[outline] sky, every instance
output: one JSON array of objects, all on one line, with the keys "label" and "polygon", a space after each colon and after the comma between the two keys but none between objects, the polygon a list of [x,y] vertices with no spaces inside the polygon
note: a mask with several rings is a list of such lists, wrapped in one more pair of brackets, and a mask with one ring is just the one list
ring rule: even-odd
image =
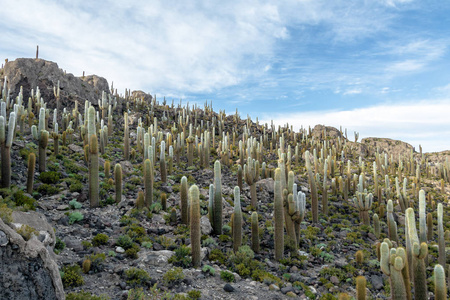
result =
[{"label": "sky", "polygon": [[290,124],[296,129],[318,124],[346,128],[351,138],[355,130],[361,137],[384,137],[406,141],[418,149],[420,144],[425,152],[450,150],[450,2],[439,0],[299,0],[259,1],[255,0],[225,1],[88,1],[66,0],[2,0],[0,11],[0,58],[34,57],[37,44],[40,58],[57,62],[60,67],[77,76],[84,72],[104,77],[123,94],[125,89],[142,90],[163,99],[202,104],[212,100],[214,109],[234,113],[237,107],[242,119],[249,115],[261,123]]}]

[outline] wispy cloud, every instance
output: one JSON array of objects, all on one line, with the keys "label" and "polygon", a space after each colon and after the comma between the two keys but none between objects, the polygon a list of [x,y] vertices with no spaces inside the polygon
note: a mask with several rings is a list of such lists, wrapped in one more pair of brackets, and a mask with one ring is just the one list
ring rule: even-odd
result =
[{"label": "wispy cloud", "polygon": [[381,137],[397,139],[410,143],[418,149],[420,143],[426,152],[450,150],[450,120],[447,115],[450,110],[450,100],[446,99],[445,100],[435,101],[426,100],[416,103],[386,104],[364,108],[340,111],[323,111],[283,114],[277,114],[272,117],[266,115],[261,122],[270,124],[272,118],[275,124],[282,125],[288,123],[298,129],[302,126],[306,128],[321,124],[338,128],[346,128],[351,132],[355,131],[359,132],[361,138],[368,137]]}]

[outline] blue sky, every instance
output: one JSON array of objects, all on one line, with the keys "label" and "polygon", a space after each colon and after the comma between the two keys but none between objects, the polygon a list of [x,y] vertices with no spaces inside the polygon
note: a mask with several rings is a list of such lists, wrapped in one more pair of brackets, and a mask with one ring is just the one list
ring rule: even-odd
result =
[{"label": "blue sky", "polygon": [[320,124],[346,128],[351,132],[358,131],[361,137],[376,136],[404,140],[417,148],[420,143],[426,151],[450,150],[450,3],[446,1],[385,0],[353,1],[288,0],[284,1],[96,1],[4,0],[0,12],[0,27],[2,34],[0,45],[0,58],[34,57],[36,44],[40,45],[40,57],[57,62],[60,67],[79,76],[84,71],[106,77],[122,94],[125,88],[143,90],[157,96],[203,104],[205,100],[212,100],[214,108],[233,113],[237,106],[244,119],[248,114],[262,122],[289,123],[296,127]]}]

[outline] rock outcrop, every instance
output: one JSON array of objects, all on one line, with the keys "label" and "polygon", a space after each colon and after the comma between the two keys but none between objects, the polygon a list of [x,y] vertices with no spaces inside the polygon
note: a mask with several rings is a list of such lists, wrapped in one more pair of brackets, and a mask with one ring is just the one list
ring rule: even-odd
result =
[{"label": "rock outcrop", "polygon": [[0,299],[22,300],[39,299],[44,299],[48,300],[57,299],[65,299],[65,295],[60,275],[57,264],[51,257],[45,246],[34,236],[30,240],[26,241],[0,218]]},{"label": "rock outcrop", "polygon": [[53,92],[53,87],[56,87],[59,79],[60,83],[61,107],[73,107],[75,100],[78,100],[81,108],[84,104],[84,100],[88,100],[94,105],[98,105],[98,101],[101,97],[103,91],[110,93],[108,83],[106,79],[95,75],[91,75],[83,77],[77,77],[70,73],[66,73],[58,67],[57,63],[41,59],[19,58],[15,60],[7,62],[2,70],[0,78],[3,85],[4,76],[7,76],[7,86],[10,90],[11,97],[17,97],[21,86],[23,87],[24,98],[25,104],[33,88],[35,92],[38,85],[42,96],[48,108],[52,108],[56,107],[56,99]]}]

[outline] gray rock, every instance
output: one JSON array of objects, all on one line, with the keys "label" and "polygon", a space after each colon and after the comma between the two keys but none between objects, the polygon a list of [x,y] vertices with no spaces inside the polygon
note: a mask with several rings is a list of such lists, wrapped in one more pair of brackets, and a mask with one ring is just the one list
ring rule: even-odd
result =
[{"label": "gray rock", "polygon": [[118,246],[119,247],[116,247],[115,251],[118,253],[125,253],[125,251],[122,247]]},{"label": "gray rock", "polygon": [[15,211],[12,214],[13,221],[13,225],[17,228],[19,228],[23,225],[27,225],[39,231],[39,234],[44,236],[42,241],[45,246],[49,246],[54,247],[56,240],[56,236],[52,226],[48,223],[46,217],[42,214],[37,212],[31,211],[27,212]]},{"label": "gray rock", "polygon": [[152,96],[151,95],[140,90],[133,90],[131,94],[132,98],[135,98],[142,99],[146,102],[148,103],[152,100]]},{"label": "gray rock", "polygon": [[294,288],[292,286],[289,286],[281,288],[281,292],[284,294],[288,293],[289,292],[294,292]]},{"label": "gray rock", "polygon": [[233,286],[232,286],[228,283],[222,288],[227,292],[233,292],[235,290]]},{"label": "gray rock", "polygon": [[0,246],[2,246],[2,247],[7,245],[9,241],[7,235],[6,237],[6,233],[2,231],[0,231]]},{"label": "gray rock", "polygon": [[26,241],[10,227],[0,219],[0,230],[9,240],[8,244],[0,247],[0,278],[0,299],[56,299],[65,299],[65,295],[60,275],[57,264],[51,257],[45,246],[33,236],[29,241]]},{"label": "gray rock", "polygon": [[167,265],[168,261],[168,260],[174,253],[173,251],[167,250],[162,250],[160,251],[148,251],[145,253],[140,253],[141,257],[137,260],[137,263],[142,263],[145,265],[158,266],[162,266]]},{"label": "gray rock", "polygon": [[202,216],[200,222],[201,231],[203,235],[209,235],[212,231],[212,227],[209,218],[206,216]]},{"label": "gray rock", "polygon": [[373,275],[371,276],[370,277],[370,281],[372,285],[375,290],[379,290],[383,289],[384,286],[383,281],[381,276],[377,275]]},{"label": "gray rock", "polygon": [[267,179],[263,179],[256,182],[257,187],[261,187],[266,190],[270,193],[273,193],[274,191],[274,180],[271,178],[265,178]]}]

